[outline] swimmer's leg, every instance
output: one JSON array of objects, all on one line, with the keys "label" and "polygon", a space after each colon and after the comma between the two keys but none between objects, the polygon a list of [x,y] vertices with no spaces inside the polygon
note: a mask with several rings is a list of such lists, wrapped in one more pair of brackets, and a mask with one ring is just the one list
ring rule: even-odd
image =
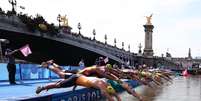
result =
[{"label": "swimmer's leg", "polygon": [[134,91],[136,90],[132,90],[132,88],[128,85],[130,84],[128,84],[124,82],[124,83],[121,84],[122,86],[127,92],[135,97],[141,101],[143,101],[143,98],[136,92]]},{"label": "swimmer's leg", "polygon": [[60,85],[61,81],[59,81],[55,83],[51,83],[45,86],[41,86],[37,87],[36,92],[36,94],[39,94],[41,91],[46,90],[52,89],[55,88],[60,88]]},{"label": "swimmer's leg", "polygon": [[120,97],[117,93],[114,93],[113,96],[115,96],[117,100],[118,101],[122,101]]}]

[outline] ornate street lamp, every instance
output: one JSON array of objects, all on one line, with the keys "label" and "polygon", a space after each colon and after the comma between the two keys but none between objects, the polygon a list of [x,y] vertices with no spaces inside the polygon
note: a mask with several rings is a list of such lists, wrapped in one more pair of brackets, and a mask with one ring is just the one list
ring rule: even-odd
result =
[{"label": "ornate street lamp", "polygon": [[139,52],[137,53],[141,54],[142,52],[141,48],[142,48],[141,42],[138,47],[139,47]]},{"label": "ornate street lamp", "polygon": [[17,4],[17,1],[15,0],[8,0],[8,1],[12,6],[12,13],[15,14],[16,14],[16,12],[15,8]]},{"label": "ornate street lamp", "polygon": [[94,34],[93,40],[95,40],[96,32],[94,28],[93,31],[93,36]]},{"label": "ornate street lamp", "polygon": [[[12,6],[12,14],[16,14],[17,12],[16,11],[17,1],[15,0],[8,0],[8,1]],[[26,8],[22,6],[17,6],[20,8],[24,10]]]},{"label": "ornate street lamp", "polygon": [[81,35],[80,29],[81,31],[81,25],[79,21],[77,28],[79,29],[79,35]]},{"label": "ornate street lamp", "polygon": [[130,43],[128,46],[128,50],[130,53]]},{"label": "ornate street lamp", "polygon": [[107,44],[107,37],[106,33],[104,37],[105,41],[105,44]]},{"label": "ornate street lamp", "polygon": [[116,48],[116,46],[117,41],[115,37],[114,41],[114,45]]},{"label": "ornate street lamp", "polygon": [[61,23],[60,25],[61,21],[61,15],[59,14],[58,13],[57,20],[59,23],[59,29],[61,27]]},{"label": "ornate street lamp", "polygon": [[124,42],[122,42],[122,49],[124,49]]}]

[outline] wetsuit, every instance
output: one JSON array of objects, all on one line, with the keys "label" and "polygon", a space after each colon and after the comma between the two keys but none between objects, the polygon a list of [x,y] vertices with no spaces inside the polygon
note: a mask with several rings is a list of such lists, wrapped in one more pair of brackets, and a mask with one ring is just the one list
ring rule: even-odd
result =
[{"label": "wetsuit", "polygon": [[108,83],[116,90],[114,91],[120,92],[124,90],[126,90],[121,86],[123,85],[121,85],[117,82],[113,80],[107,80],[107,84]]},{"label": "wetsuit", "polygon": [[75,74],[73,74],[67,73],[69,74],[65,74],[64,79],[70,79],[70,77],[74,75]]},{"label": "wetsuit", "polygon": [[58,81],[59,85],[59,86],[64,88],[67,87],[71,87],[76,85],[76,83],[77,79],[82,75],[77,74],[73,74],[70,76],[69,74],[68,77],[69,75],[68,79],[66,79]]}]

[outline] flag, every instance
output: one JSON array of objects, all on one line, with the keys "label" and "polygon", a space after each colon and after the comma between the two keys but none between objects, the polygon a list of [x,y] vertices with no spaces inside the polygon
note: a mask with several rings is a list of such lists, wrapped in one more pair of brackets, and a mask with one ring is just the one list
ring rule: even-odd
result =
[{"label": "flag", "polygon": [[188,72],[186,68],[183,72],[182,70],[182,75],[184,76],[188,76]]},{"label": "flag", "polygon": [[107,56],[104,60],[105,64],[106,63],[110,60],[109,59]]},{"label": "flag", "polygon": [[29,44],[28,44],[24,46],[19,49],[24,56],[26,57],[30,54],[32,54],[32,52],[29,46]]}]

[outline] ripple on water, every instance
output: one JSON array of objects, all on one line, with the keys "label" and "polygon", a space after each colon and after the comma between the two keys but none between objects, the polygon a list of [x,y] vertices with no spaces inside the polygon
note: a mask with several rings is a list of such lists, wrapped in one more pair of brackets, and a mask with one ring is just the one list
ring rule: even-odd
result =
[{"label": "ripple on water", "polygon": [[[173,79],[173,84],[171,84],[167,86],[158,87],[154,89],[149,88],[145,86],[141,86],[136,88],[135,90],[142,95],[145,99],[145,101],[201,101],[201,76],[192,76],[186,77],[178,76]],[[138,100],[125,92],[124,92],[120,94],[122,101],[138,101]]]}]

